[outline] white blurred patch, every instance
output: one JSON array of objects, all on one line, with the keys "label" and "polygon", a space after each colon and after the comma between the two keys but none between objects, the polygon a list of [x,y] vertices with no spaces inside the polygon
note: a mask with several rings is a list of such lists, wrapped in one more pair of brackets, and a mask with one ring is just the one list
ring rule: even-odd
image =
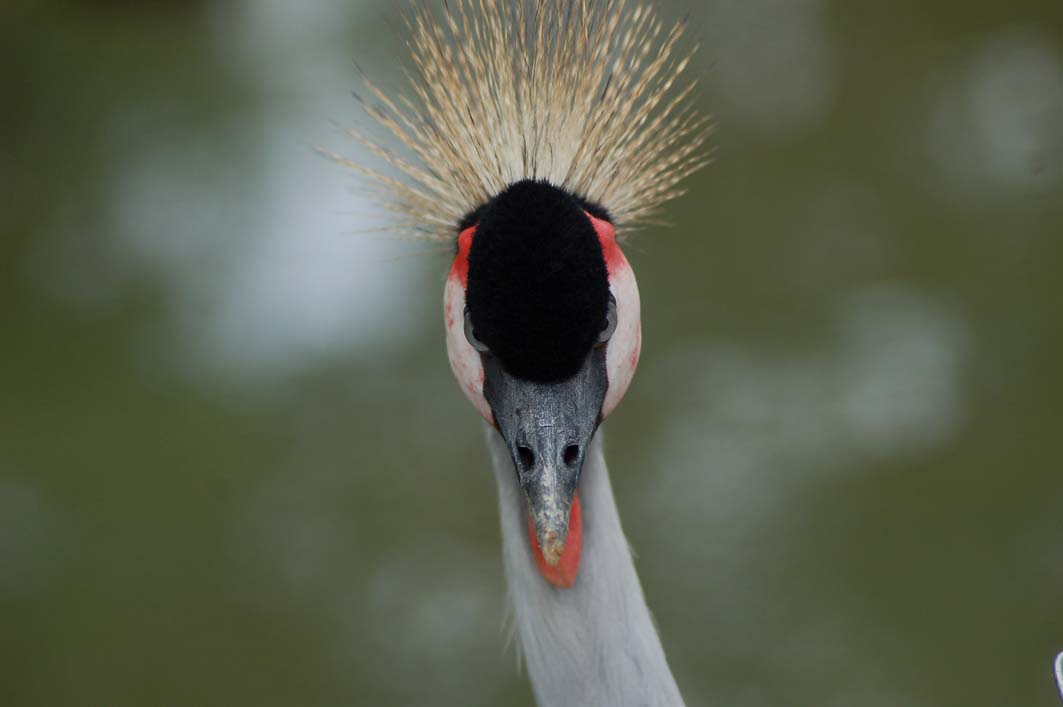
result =
[{"label": "white blurred patch", "polygon": [[825,27],[825,3],[821,0],[770,0],[766,2],[749,2],[745,0],[728,0],[713,4],[708,12],[701,56],[707,70],[708,91],[719,104],[713,109],[727,117],[728,132],[747,133],[756,139],[785,137],[806,130],[821,120],[830,109],[834,94],[833,54]]},{"label": "white blurred patch", "polygon": [[0,596],[39,590],[47,580],[48,571],[57,559],[58,529],[58,519],[54,511],[32,487],[16,481],[0,479]]},{"label": "white blurred patch", "polygon": [[250,568],[252,577],[264,577],[265,581],[253,582],[251,586],[236,586],[233,591],[253,598],[258,593],[296,598],[301,603],[317,607],[331,606],[337,593],[349,587],[352,568],[349,558],[359,552],[359,534],[354,530],[348,509],[331,502],[331,498],[342,497],[347,481],[307,464],[308,471],[301,473],[292,472],[269,480],[249,491],[243,507],[235,517],[233,554]]},{"label": "white blurred patch", "polygon": [[[349,233],[356,220],[338,213],[338,207],[354,202],[337,170],[323,169],[319,158],[297,140],[297,131],[278,126],[268,140],[267,159],[256,190],[240,208],[250,221],[227,233],[216,233],[206,263],[176,254],[168,244],[156,252],[150,246],[180,239],[187,234],[171,232],[146,244],[145,258],[163,261],[176,295],[177,319],[186,346],[181,364],[232,378],[269,378],[294,373],[336,354],[362,352],[409,338],[417,332],[420,322],[410,320],[407,297],[419,295],[424,274],[416,261],[391,262],[391,258],[406,249],[380,237]],[[140,212],[126,219],[128,234],[151,217]],[[174,187],[150,176],[142,181],[163,192]],[[182,207],[196,209],[195,194],[187,194]],[[173,223],[190,222],[175,215]],[[221,262],[209,262],[223,253]]]},{"label": "white blurred patch", "polygon": [[[887,692],[877,685],[873,688],[853,686],[848,689],[840,690],[838,695],[830,701],[829,707],[924,707],[925,703],[915,699],[904,691],[904,686],[898,685],[891,691]],[[871,662],[877,661],[874,656],[869,656],[867,660]],[[850,656],[848,663],[853,662]]]},{"label": "white blurred patch", "polygon": [[374,621],[378,644],[395,653],[394,658],[446,661],[449,648],[455,648],[464,655],[484,635],[496,636],[501,625],[503,597],[487,578],[498,576],[497,564],[492,556],[490,563],[472,548],[452,542],[430,541],[386,561],[371,577],[367,598]]},{"label": "white blurred patch", "polygon": [[926,299],[909,290],[894,288],[871,290],[848,301],[842,322],[843,338],[837,362],[838,403],[846,424],[846,436],[860,452],[887,456],[897,456],[919,451],[949,438],[955,432],[961,411],[959,372],[968,344],[965,330],[961,322],[938,303]]},{"label": "white blurred patch", "polygon": [[739,536],[773,512],[801,476],[857,472],[863,459],[903,458],[949,440],[962,420],[963,401],[960,377],[970,347],[965,322],[945,305],[915,291],[894,286],[863,291],[842,304],[838,317],[838,337],[831,347],[814,354],[769,357],[728,345],[683,352],[659,363],[650,371],[652,389],[673,390],[677,381],[690,381],[691,388],[672,403],[674,424],[651,455],[660,471],[646,487],[645,502],[651,508],[669,507],[675,512],[659,517],[663,537],[712,536],[715,541],[689,548],[702,562],[708,550],[720,553],[719,562],[735,561],[721,535]]},{"label": "white blurred patch", "polygon": [[370,619],[356,634],[360,645],[351,652],[351,659],[363,664],[367,651],[374,653],[389,683],[403,686],[397,691],[416,704],[494,704],[511,676],[511,662],[503,654],[502,621],[506,599],[495,557],[487,558],[470,547],[454,542],[432,541],[408,549],[381,565],[371,577],[365,604],[358,609]]},{"label": "white blurred patch", "polygon": [[952,73],[934,77],[929,85],[936,102],[927,134],[929,146],[946,194],[962,196],[974,193],[980,196],[1010,198],[1017,192],[1049,188],[1063,177],[1063,56],[1058,45],[1038,29],[1010,28],[997,34],[973,50],[967,63],[954,69]]},{"label": "white blurred patch", "polygon": [[[261,485],[238,514],[231,538],[233,556],[239,570],[228,590],[235,599],[250,605],[296,607],[328,628],[329,662],[321,668],[335,672],[341,682],[360,671],[373,675],[373,683],[387,686],[391,694],[402,695],[402,704],[435,704],[442,694],[446,703],[491,704],[512,676],[510,658],[502,654],[505,593],[496,555],[436,534],[400,542],[368,532],[364,520],[346,498],[358,484],[344,471],[325,471],[297,460],[289,472]],[[468,703],[463,700],[473,683],[477,686]]]},{"label": "white blurred patch", "polygon": [[311,42],[316,47],[343,45],[337,39],[346,36],[352,18],[366,9],[367,2],[357,0],[342,2],[335,0],[306,0],[296,3],[285,0],[236,0],[211,4],[212,18],[211,26],[220,52],[230,55],[235,52],[247,61],[246,69],[253,70],[271,55],[285,55],[285,61],[274,61],[269,68],[282,73],[294,63],[300,63],[300,56],[288,56],[291,51]]},{"label": "white blurred patch", "polygon": [[[64,215],[53,238],[42,239],[29,263],[35,279],[47,289],[79,303],[100,307],[113,301],[133,283],[162,282],[172,315],[144,333],[142,351],[143,367],[173,366],[211,385],[263,386],[335,358],[391,348],[417,335],[425,325],[413,305],[433,282],[425,271],[434,264],[427,258],[400,257],[427,247],[399,243],[383,235],[356,233],[388,224],[390,218],[359,193],[350,174],[313,151],[316,144],[347,152],[351,142],[330,125],[358,113],[350,91],[358,82],[352,61],[355,53],[340,36],[349,30],[348,16],[355,6],[320,1],[302,4],[245,2],[217,8],[214,19],[219,49],[259,92],[249,91],[247,111],[233,114],[231,122],[201,127],[167,125],[156,141],[135,145],[114,184],[111,221],[105,228],[77,223],[76,215]],[[117,145],[129,125],[133,135],[158,119],[156,106],[117,115],[113,128]]]}]

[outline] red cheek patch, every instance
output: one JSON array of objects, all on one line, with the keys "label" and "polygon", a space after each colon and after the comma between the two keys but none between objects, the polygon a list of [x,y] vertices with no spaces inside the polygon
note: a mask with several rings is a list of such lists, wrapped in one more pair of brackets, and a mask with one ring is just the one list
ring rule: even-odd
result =
[{"label": "red cheek patch", "polygon": [[574,495],[570,512],[568,531],[564,549],[557,566],[550,566],[543,556],[532,519],[528,516],[528,534],[535,562],[541,574],[546,581],[557,587],[566,589],[574,586],[578,572],[582,547],[582,515],[578,490]]},{"label": "red cheek patch", "polygon": [[469,269],[468,259],[471,243],[477,227],[477,225],[473,225],[460,232],[458,239],[458,252],[453,262],[449,277],[458,279],[463,288],[467,287],[468,267]]},{"label": "red cheek patch", "polygon": [[616,240],[614,226],[609,222],[587,213],[598,237],[609,274],[613,275],[625,259]]}]

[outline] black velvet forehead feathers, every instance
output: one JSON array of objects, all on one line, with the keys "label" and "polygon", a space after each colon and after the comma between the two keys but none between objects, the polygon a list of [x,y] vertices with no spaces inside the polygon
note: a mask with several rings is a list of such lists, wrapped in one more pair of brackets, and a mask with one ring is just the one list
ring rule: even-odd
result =
[{"label": "black velvet forehead feathers", "polygon": [[566,379],[577,372],[596,340],[608,313],[608,275],[600,243],[585,209],[597,217],[607,217],[605,211],[547,183],[525,180],[512,184],[466,219],[464,225],[478,224],[470,249],[466,301],[476,337],[488,347],[512,376],[543,382]]}]

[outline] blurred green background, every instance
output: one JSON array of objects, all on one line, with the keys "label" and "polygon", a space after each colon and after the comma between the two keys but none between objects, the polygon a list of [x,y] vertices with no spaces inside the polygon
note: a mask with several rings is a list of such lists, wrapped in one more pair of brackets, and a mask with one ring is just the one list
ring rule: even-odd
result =
[{"label": "blurred green background", "polygon": [[[345,172],[313,153],[315,144],[356,157],[356,148],[331,125],[365,125],[350,91],[359,85],[354,63],[394,88],[404,51],[397,6],[364,0],[8,1],[0,9],[0,698],[5,707],[68,705],[531,705],[530,691],[508,644],[494,490],[477,417],[451,379],[444,348],[440,305],[447,255],[386,237],[353,234],[382,217]],[[627,248],[643,291],[645,348],[633,388],[605,429],[619,505],[672,666],[690,705],[960,706],[1055,705],[1049,660],[1063,645],[1063,471],[1060,460],[1063,335],[1063,5],[1057,0],[971,1],[711,0],[660,5],[668,19],[690,12],[703,105],[718,117],[717,160],[668,211],[674,227],[638,233]]]}]

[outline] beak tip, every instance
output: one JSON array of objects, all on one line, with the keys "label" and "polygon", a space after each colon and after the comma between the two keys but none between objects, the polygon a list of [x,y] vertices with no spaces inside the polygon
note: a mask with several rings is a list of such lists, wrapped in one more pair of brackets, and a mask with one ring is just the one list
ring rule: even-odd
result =
[{"label": "beak tip", "polygon": [[563,554],[564,548],[564,541],[554,529],[546,532],[540,540],[540,545],[543,557],[547,564],[552,567],[556,567],[559,563]]}]

